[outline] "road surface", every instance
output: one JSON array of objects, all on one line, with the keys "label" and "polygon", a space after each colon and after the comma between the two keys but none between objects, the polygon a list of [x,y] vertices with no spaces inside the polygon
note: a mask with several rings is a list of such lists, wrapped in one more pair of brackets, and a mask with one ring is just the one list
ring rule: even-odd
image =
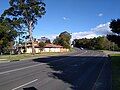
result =
[{"label": "road surface", "polygon": [[29,60],[16,62],[4,63],[0,64],[0,90],[111,90],[111,68],[110,61],[107,56],[103,53],[98,51],[86,50],[80,50],[72,54],[71,54],[63,56],[50,57],[42,58],[34,60]]}]

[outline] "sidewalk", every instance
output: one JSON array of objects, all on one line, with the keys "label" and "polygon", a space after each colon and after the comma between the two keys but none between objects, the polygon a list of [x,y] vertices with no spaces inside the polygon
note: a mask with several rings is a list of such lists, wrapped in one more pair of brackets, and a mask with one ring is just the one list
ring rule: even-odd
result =
[{"label": "sidewalk", "polygon": [[108,55],[113,54],[120,54],[120,51],[103,51],[104,53]]}]

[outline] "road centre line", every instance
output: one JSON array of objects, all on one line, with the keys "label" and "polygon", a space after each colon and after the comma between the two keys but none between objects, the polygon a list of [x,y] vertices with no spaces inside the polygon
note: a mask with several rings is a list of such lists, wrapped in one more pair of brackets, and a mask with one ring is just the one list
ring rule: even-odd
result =
[{"label": "road centre line", "polygon": [[20,88],[30,84],[37,81],[39,79],[36,79],[34,80],[24,84],[12,89],[12,90],[16,90]]},{"label": "road centre line", "polygon": [[[41,63],[39,64],[38,64],[30,66],[20,68],[7,71],[1,72],[0,71],[0,75],[13,72],[22,70],[30,68],[39,66],[47,64],[45,63]],[[68,57],[60,59],[57,60],[51,61],[48,63],[52,62],[55,62],[63,60],[67,58],[70,58]],[[81,55],[85,53],[87,53],[87,51],[84,52],[80,54],[74,55],[76,56]]]}]

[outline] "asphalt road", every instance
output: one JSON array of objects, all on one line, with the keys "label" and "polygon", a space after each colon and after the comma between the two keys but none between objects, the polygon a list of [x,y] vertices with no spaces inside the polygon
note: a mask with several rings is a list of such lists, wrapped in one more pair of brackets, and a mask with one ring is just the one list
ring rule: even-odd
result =
[{"label": "asphalt road", "polygon": [[111,65],[110,61],[107,56],[103,53],[98,51],[85,50],[81,50],[79,51],[78,51],[73,54],[71,54],[63,56],[49,57],[32,60],[29,60],[17,62],[4,63],[0,64],[0,90],[111,90]]}]

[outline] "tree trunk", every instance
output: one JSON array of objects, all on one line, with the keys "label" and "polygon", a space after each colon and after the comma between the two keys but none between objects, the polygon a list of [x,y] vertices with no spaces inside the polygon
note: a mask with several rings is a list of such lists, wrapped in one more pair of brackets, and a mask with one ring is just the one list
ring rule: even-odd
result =
[{"label": "tree trunk", "polygon": [[28,26],[29,30],[30,40],[32,47],[32,54],[34,55],[35,54],[34,43],[32,33],[32,21],[29,22],[29,28]]}]

